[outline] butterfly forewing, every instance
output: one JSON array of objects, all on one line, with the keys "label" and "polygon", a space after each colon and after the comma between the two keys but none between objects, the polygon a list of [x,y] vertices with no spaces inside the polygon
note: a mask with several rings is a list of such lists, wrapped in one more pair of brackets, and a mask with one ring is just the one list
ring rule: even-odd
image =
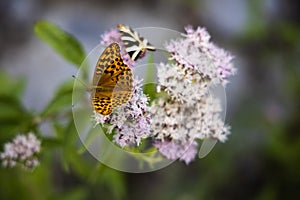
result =
[{"label": "butterfly forewing", "polygon": [[127,52],[133,61],[137,60],[140,56],[144,54],[146,50],[155,51],[156,49],[155,47],[150,44],[147,40],[140,36],[137,32],[132,30],[129,26],[127,26],[120,24],[119,23],[118,28],[121,35],[121,39],[126,49],[126,53]]},{"label": "butterfly forewing", "polygon": [[131,69],[123,61],[121,57],[119,44],[115,43],[112,43],[105,49],[99,58],[94,72],[93,83],[91,98],[94,109],[99,113],[103,115],[107,115],[111,113],[114,107],[126,103],[130,100],[132,94],[133,82],[133,75]]}]

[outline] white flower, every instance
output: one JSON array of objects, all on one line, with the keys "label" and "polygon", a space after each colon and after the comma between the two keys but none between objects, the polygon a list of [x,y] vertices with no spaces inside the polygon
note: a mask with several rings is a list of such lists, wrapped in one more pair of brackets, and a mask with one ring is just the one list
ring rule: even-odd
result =
[{"label": "white flower", "polygon": [[213,84],[221,83],[225,86],[228,77],[235,74],[236,70],[233,66],[232,62],[233,56],[228,52],[223,49],[218,47],[210,41],[210,36],[206,29],[199,27],[195,30],[190,26],[188,26],[184,29],[186,29],[187,34],[183,34],[184,38],[179,39],[170,41],[166,46],[167,50],[171,53],[171,59],[175,60],[179,64],[184,66],[188,70],[192,70],[199,73],[203,78],[209,78]]},{"label": "white flower", "polygon": [[152,119],[151,129],[153,133],[157,139],[164,140],[164,138],[169,138],[180,141],[185,142],[190,140],[199,139],[204,139],[213,138],[223,142],[225,141],[229,132],[229,127],[225,126],[220,116],[221,109],[220,102],[216,99],[209,97],[202,97],[201,101],[198,101],[196,105],[191,106],[172,100],[165,102],[161,99],[154,101],[151,107]]},{"label": "white flower", "polygon": [[220,115],[222,111],[221,105],[218,99],[210,95],[209,87],[218,84],[226,85],[228,77],[236,72],[231,62],[233,57],[227,52],[210,42],[210,36],[205,29],[198,27],[195,31],[190,27],[186,27],[187,34],[183,35],[185,37],[179,39],[170,41],[166,47],[175,63],[161,64],[158,70],[158,80],[159,84],[158,91],[162,94],[160,99],[155,99],[152,103],[150,111],[152,115],[152,121],[151,130],[157,141],[156,145],[158,149],[163,155],[169,159],[177,159],[179,155],[176,151],[182,152],[183,145],[187,149],[186,145],[191,145],[192,152],[187,156],[181,154],[181,159],[188,163],[193,159],[191,156],[196,156],[196,142],[197,138],[201,140],[211,138],[224,142],[230,133],[230,127],[225,125]]},{"label": "white flower", "polygon": [[14,167],[18,163],[22,165],[26,168],[28,169],[32,169],[39,165],[39,162],[36,156],[40,151],[40,147],[41,143],[31,131],[29,134],[25,135],[21,134],[16,136],[11,143],[6,143],[4,146],[4,152],[0,153],[0,157],[2,161],[2,165],[5,167]]},{"label": "white flower", "polygon": [[190,143],[188,142],[172,141],[156,141],[154,145],[156,146],[162,155],[171,160],[174,160],[179,159],[187,164],[188,164],[193,160],[194,160],[197,153],[197,144],[195,141]]},{"label": "white flower", "polygon": [[207,95],[209,91],[208,86],[209,83],[202,78],[200,74],[193,72],[190,70],[185,70],[184,66],[176,64],[165,64],[161,63],[158,69],[158,81],[161,86],[170,96],[172,98],[182,103],[185,103],[189,105],[194,105],[198,100]]}]

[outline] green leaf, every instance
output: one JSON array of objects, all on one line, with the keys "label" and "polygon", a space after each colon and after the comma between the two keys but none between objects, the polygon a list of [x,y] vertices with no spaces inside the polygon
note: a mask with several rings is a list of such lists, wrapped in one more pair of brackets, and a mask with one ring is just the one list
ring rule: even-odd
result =
[{"label": "green leaf", "polygon": [[149,54],[148,59],[148,63],[146,71],[147,77],[146,75],[145,82],[149,84],[147,84],[144,86],[143,91],[146,95],[147,94],[150,99],[150,101],[154,101],[152,100],[155,99],[156,93],[156,84],[152,84],[156,82],[155,79],[155,70],[154,59],[153,54]]},{"label": "green leaf", "polygon": [[1,137],[0,138],[0,143],[8,139],[13,135],[19,133],[28,131],[34,129],[33,118],[32,114],[23,106],[22,101],[22,97],[23,93],[26,83],[24,78],[13,78],[8,75],[4,72],[0,74],[0,86],[1,84],[0,91],[0,128],[1,126],[0,133]]},{"label": "green leaf", "polygon": [[25,132],[31,129],[33,119],[30,113],[28,113],[22,105],[20,101],[12,96],[8,96],[0,95],[0,122],[1,132],[0,130],[1,136],[0,141],[3,139],[9,139],[7,138],[10,134],[14,134],[20,132]]},{"label": "green leaf", "polygon": [[112,194],[114,195],[114,199],[124,199],[126,192],[126,186],[124,178],[124,174],[113,169],[107,167],[106,166],[102,172],[100,181],[104,184],[110,189]]},{"label": "green leaf", "polygon": [[64,191],[65,192],[61,194],[53,197],[52,199],[63,200],[78,200],[87,199],[88,193],[86,189],[82,187],[75,187],[70,190]]},{"label": "green leaf", "polygon": [[8,95],[19,99],[22,97],[24,89],[26,85],[26,80],[23,78],[13,78],[6,74],[6,72],[0,71],[0,86],[1,84],[0,91],[0,95],[8,96]]},{"label": "green leaf", "polygon": [[53,148],[57,148],[61,146],[62,144],[62,143],[59,139],[53,138],[44,137],[42,141],[43,147],[43,148],[47,148],[49,149]]},{"label": "green leaf", "polygon": [[90,173],[91,167],[92,167],[90,162],[83,156],[78,154],[78,149],[79,139],[75,125],[73,121],[74,120],[71,120],[64,130],[65,136],[62,142],[62,163],[65,170],[68,171],[71,169],[75,171],[79,176],[85,177]]},{"label": "green leaf", "polygon": [[58,53],[67,60],[72,63],[79,67],[83,61],[85,57],[85,53],[80,43],[73,36],[66,32],[56,25],[46,21],[40,21],[35,24],[34,29],[35,34],[42,40],[52,47]]},{"label": "green leaf", "polygon": [[87,151],[87,147],[96,139],[94,138],[97,138],[99,134],[100,133],[96,131],[92,129],[93,130],[90,130],[85,139],[85,141],[82,141],[83,143],[78,150],[78,152],[80,155],[86,152]]}]

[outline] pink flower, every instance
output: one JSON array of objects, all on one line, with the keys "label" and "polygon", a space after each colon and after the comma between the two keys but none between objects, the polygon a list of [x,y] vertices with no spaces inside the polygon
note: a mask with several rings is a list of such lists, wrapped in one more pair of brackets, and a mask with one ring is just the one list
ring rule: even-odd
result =
[{"label": "pink flower", "polygon": [[2,161],[2,165],[5,167],[13,167],[17,165],[15,164],[20,164],[24,167],[28,169],[32,169],[39,165],[39,162],[36,156],[40,151],[40,147],[41,143],[31,131],[28,135],[25,135],[21,134],[16,136],[13,140],[13,142],[6,143],[4,146],[4,152],[0,153],[0,157]]},{"label": "pink flower", "polygon": [[94,117],[93,117],[97,124],[103,125],[105,123],[111,125],[108,129],[108,133],[113,133],[114,130],[116,133],[114,136],[114,141],[122,147],[133,145],[139,145],[141,142],[141,140],[150,136],[150,127],[151,121],[148,104],[149,99],[143,92],[142,88],[141,81],[134,80],[134,88],[132,96],[128,103],[122,105],[116,108],[111,115],[104,116],[94,111]]},{"label": "pink flower", "polygon": [[121,43],[121,40],[120,35],[118,31],[119,30],[113,29],[111,29],[111,30],[107,32],[102,35],[101,36],[101,41],[100,43],[105,46],[107,46],[114,42]]},{"label": "pink flower", "polygon": [[180,159],[180,160],[185,162],[188,165],[191,161],[195,159],[197,152],[197,142],[193,141],[194,142],[190,142],[170,141],[159,141],[159,140],[155,142],[155,145],[158,149],[161,154],[167,158],[171,160],[173,160]]},{"label": "pink flower", "polygon": [[166,49],[171,53],[171,59],[173,59],[179,64],[184,66],[185,68],[193,70],[200,74],[205,78],[210,78],[213,83],[221,83],[225,85],[228,77],[235,74],[236,70],[233,66],[232,62],[233,56],[228,52],[223,49],[218,47],[210,41],[210,36],[206,29],[199,27],[195,30],[190,26],[186,26],[185,29],[187,34],[183,35],[185,37],[175,40],[173,40],[166,45]]}]

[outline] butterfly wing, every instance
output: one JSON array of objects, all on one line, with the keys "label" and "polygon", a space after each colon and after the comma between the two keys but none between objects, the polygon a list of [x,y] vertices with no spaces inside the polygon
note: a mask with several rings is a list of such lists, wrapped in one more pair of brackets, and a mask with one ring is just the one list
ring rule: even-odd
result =
[{"label": "butterfly wing", "polygon": [[120,67],[115,64],[118,64],[114,62],[117,62],[115,61],[121,59],[120,52],[120,48],[118,44],[116,43],[112,43],[105,49],[99,58],[95,68],[93,79],[93,86],[97,86],[105,84],[112,85],[113,85],[113,80],[110,79],[118,73],[120,73],[121,69]]},{"label": "butterfly wing", "polygon": [[144,54],[146,50],[156,51],[156,48],[150,44],[147,40],[140,36],[137,32],[132,30],[129,26],[127,26],[120,24],[119,23],[118,28],[121,35],[121,39],[124,44],[127,53],[128,53],[132,60],[137,60],[140,56]]},{"label": "butterfly wing", "polygon": [[96,111],[97,112],[103,115],[109,115],[112,111],[113,107],[112,102],[111,93],[108,94],[108,96],[102,95],[104,94],[94,93],[96,94],[92,95],[92,102],[93,106]]},{"label": "butterfly wing", "polygon": [[133,75],[131,70],[127,65],[126,67],[122,67],[122,72],[116,77],[117,79],[117,83],[114,89],[113,94],[113,98],[112,105],[115,106],[123,104],[128,102],[130,99],[132,95],[133,83]]},{"label": "butterfly wing", "polygon": [[[112,43],[105,49],[99,58],[94,72],[93,83],[91,98],[92,103],[94,107],[97,112],[103,115],[107,115],[111,113],[113,108],[118,105],[125,103],[130,99],[132,92],[132,88],[133,76],[131,70],[123,61],[120,54],[120,46],[116,43]],[[123,81],[124,78],[127,81]]]}]

